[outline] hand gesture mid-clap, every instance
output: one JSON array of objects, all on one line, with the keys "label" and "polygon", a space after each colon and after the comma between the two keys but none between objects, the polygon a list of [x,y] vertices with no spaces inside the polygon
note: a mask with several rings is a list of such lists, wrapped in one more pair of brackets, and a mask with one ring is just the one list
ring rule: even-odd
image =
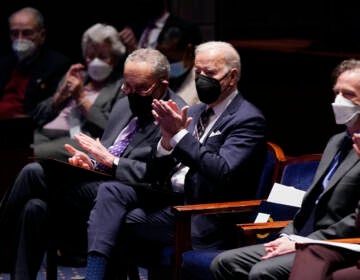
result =
[{"label": "hand gesture mid-clap", "polygon": [[[96,161],[106,166],[111,167],[113,163],[115,156],[110,153],[107,148],[103,146],[98,138],[94,139],[85,134],[81,133],[74,136],[75,139],[83,149],[93,156]],[[78,150],[69,144],[65,144],[65,149],[73,155],[73,156],[68,160],[70,164],[84,168],[89,169],[93,169],[94,167],[90,157],[85,153]]]},{"label": "hand gesture mid-clap", "polygon": [[160,127],[162,135],[161,143],[165,149],[171,150],[171,147],[169,143],[171,138],[178,132],[183,129],[186,129],[190,123],[192,119],[187,117],[186,114],[189,106],[185,106],[180,110],[174,101],[170,100],[166,101],[154,99],[152,104],[153,108],[152,112],[156,122]]}]

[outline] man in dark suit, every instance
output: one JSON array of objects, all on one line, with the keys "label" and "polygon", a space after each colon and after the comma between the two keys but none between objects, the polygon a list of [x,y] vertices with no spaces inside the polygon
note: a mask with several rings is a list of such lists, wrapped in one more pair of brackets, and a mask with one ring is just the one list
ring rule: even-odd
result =
[{"label": "man in dark suit", "polygon": [[[89,155],[76,149],[70,145],[64,146],[73,156],[68,160],[71,164],[82,168],[101,171],[109,175],[105,177],[95,174],[91,171],[76,172],[76,167],[65,165],[62,171],[60,163],[54,175],[51,167],[53,162],[31,163],[22,170],[15,183],[2,202],[0,210],[0,223],[2,230],[0,234],[0,254],[12,261],[12,275],[17,279],[36,279],[36,275],[41,263],[47,238],[47,220],[48,198],[49,194],[56,198],[55,205],[51,205],[55,211],[56,219],[56,225],[60,225],[58,234],[62,240],[70,241],[67,237],[87,242],[84,236],[86,229],[86,223],[97,191],[101,182],[108,180],[135,185],[139,182],[145,185],[146,160],[151,152],[151,147],[160,139],[160,131],[153,121],[151,104],[153,99],[160,98],[168,99],[173,97],[181,107],[185,102],[168,90],[169,64],[165,56],[158,51],[150,49],[139,49],[128,56],[125,63],[123,90],[128,98],[119,99],[113,109],[101,140],[91,138],[84,134],[80,134],[76,138],[82,148],[87,151]],[[120,155],[111,147],[119,147],[119,143],[125,143],[127,139],[127,145],[123,145],[123,151]]]},{"label": "man in dark suit", "polygon": [[42,14],[37,10],[31,7],[27,7],[14,12],[9,18],[9,29],[12,46],[12,52],[0,58],[0,117],[7,117],[17,115],[32,114],[38,103],[53,95],[61,78],[66,72],[70,65],[70,60],[63,55],[49,48],[45,43],[46,31]]},{"label": "man in dark suit", "polygon": [[295,255],[295,242],[289,238],[289,234],[296,234],[322,240],[358,236],[358,230],[355,226],[355,217],[354,212],[360,197],[360,159],[352,148],[352,135],[360,130],[360,89],[359,85],[360,77],[360,60],[344,60],[334,71],[335,84],[333,90],[336,96],[333,106],[336,123],[345,124],[347,128],[345,132],[333,136],[328,143],[324,151],[312,184],[304,197],[302,205],[292,222],[281,231],[280,237],[268,243],[245,247],[226,251],[217,256],[212,263],[211,269],[215,279],[288,279]]},{"label": "man in dark suit", "polygon": [[[195,51],[195,75],[197,92],[201,103],[189,108],[185,107],[180,112],[172,103],[154,101],[155,118],[160,125],[162,132],[161,145],[158,146],[158,155],[151,169],[154,174],[155,184],[169,186],[174,191],[183,192],[185,204],[241,200],[254,198],[258,181],[265,157],[266,151],[265,133],[266,128],[264,118],[260,111],[243,97],[238,90],[237,86],[240,76],[240,58],[237,52],[231,45],[224,42],[206,42],[198,46]],[[231,231],[227,226],[218,227],[223,222],[220,217],[200,215],[192,218],[192,245],[196,248],[220,248],[225,246],[232,236]],[[202,115],[209,109],[213,111],[203,134],[199,131],[199,122]],[[174,165],[180,163],[188,169],[182,168],[174,174],[169,183],[167,174],[172,174]]]}]

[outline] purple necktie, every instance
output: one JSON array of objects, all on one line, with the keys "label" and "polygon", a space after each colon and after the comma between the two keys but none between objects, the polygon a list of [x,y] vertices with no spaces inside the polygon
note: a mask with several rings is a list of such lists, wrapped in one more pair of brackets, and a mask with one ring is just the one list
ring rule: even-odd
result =
[{"label": "purple necktie", "polygon": [[[136,121],[132,123],[131,123],[121,132],[127,134],[121,139],[117,141],[111,146],[107,150],[112,154],[117,157],[121,156],[121,155],[129,144],[133,138],[135,134],[137,129],[137,125]],[[106,166],[100,163],[99,163],[95,166],[95,170],[106,173],[110,173],[111,169],[111,167]]]}]

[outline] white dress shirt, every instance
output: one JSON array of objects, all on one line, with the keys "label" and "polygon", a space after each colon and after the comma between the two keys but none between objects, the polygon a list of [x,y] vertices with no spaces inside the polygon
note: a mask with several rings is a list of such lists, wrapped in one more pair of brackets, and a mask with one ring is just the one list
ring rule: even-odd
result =
[{"label": "white dress shirt", "polygon": [[[220,103],[213,107],[214,113],[210,118],[208,125],[206,127],[204,132],[202,136],[199,140],[200,143],[202,143],[217,120],[227,107],[232,101],[238,93],[238,91],[235,91]],[[179,170],[176,171],[171,178],[172,187],[174,192],[183,192],[185,177],[189,169],[188,167],[181,164],[178,164]],[[170,141],[170,145],[173,149],[189,131],[184,129],[178,132],[178,133],[174,135]],[[156,157],[160,157],[171,154],[174,149],[169,151],[163,148],[161,144],[161,139],[157,146],[157,152]]]}]

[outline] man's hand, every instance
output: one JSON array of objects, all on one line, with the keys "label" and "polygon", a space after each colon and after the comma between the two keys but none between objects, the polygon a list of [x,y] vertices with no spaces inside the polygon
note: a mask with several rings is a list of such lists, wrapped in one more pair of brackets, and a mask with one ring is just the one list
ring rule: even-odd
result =
[{"label": "man's hand", "polygon": [[74,136],[74,139],[78,142],[81,147],[94,157],[95,160],[99,163],[101,163],[106,166],[110,167],[114,164],[113,163],[115,156],[109,152],[107,148],[102,145],[99,139],[94,139],[85,134],[81,133],[79,134]]},{"label": "man's hand", "polygon": [[264,260],[269,259],[273,257],[279,256],[285,254],[290,253],[295,251],[295,243],[284,236],[284,237],[277,238],[276,240],[269,242],[264,244],[265,248],[266,255],[261,258]]},{"label": "man's hand", "polygon": [[83,152],[78,150],[71,145],[67,144],[65,144],[65,148],[68,152],[72,154],[72,157],[69,158],[68,161],[71,165],[78,166],[87,169],[93,169],[93,164],[89,156]]},{"label": "man's hand", "polygon": [[132,29],[130,27],[126,27],[123,29],[118,33],[121,40],[123,42],[126,47],[127,53],[131,53],[133,51],[137,48],[137,40]]},{"label": "man's hand", "polygon": [[160,100],[154,99],[152,104],[153,108],[152,112],[156,122],[160,127],[164,138],[165,137],[172,137],[178,132],[183,129],[187,128],[191,121],[191,118],[187,118],[186,113],[189,107],[190,106],[185,106],[180,110],[175,102],[171,100],[167,101]]},{"label": "man's hand", "polygon": [[354,133],[352,137],[353,142],[354,144],[353,143],[353,148],[358,156],[359,158],[360,156],[360,133]]}]

